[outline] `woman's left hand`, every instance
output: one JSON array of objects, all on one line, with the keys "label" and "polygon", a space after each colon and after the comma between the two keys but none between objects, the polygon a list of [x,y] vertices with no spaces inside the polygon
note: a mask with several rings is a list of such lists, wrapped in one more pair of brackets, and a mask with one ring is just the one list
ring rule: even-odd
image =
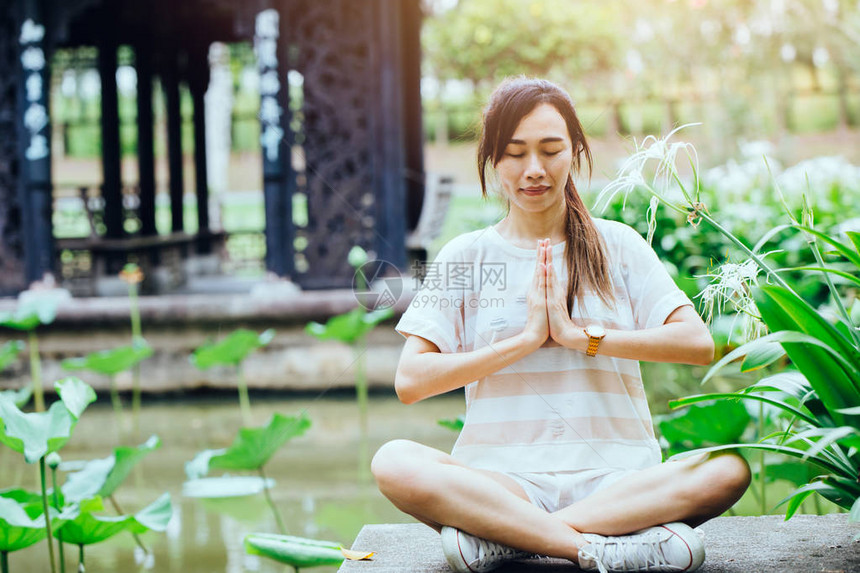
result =
[{"label": "woman's left hand", "polygon": [[547,244],[546,279],[546,288],[547,310],[551,338],[560,344],[565,345],[565,340],[573,326],[568,307],[566,293],[561,285],[554,268],[552,256],[552,250],[549,244],[549,239],[545,239]]}]

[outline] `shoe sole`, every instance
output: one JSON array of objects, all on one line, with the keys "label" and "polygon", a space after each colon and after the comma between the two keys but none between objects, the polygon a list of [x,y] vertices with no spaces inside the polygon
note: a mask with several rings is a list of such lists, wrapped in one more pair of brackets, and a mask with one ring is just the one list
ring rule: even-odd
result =
[{"label": "shoe sole", "polygon": [[[702,542],[703,533],[692,528],[685,524],[680,522],[676,522],[660,526],[679,538],[684,543],[688,550],[690,555],[690,564],[680,571],[689,572],[697,570],[703,564],[705,557],[704,543]],[[688,540],[695,540],[699,542],[692,547]]]},{"label": "shoe sole", "polygon": [[442,528],[441,535],[441,542],[444,555],[449,566],[457,573],[474,573],[472,569],[467,564],[461,550],[459,540],[459,531],[455,528],[447,526]]}]

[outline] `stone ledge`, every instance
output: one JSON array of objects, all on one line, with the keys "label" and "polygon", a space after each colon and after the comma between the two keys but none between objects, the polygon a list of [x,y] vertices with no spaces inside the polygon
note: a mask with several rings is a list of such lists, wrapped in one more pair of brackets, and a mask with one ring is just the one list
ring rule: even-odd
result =
[{"label": "stone ledge", "polygon": [[[787,522],[780,516],[746,517],[723,517],[712,520],[704,525],[707,556],[700,573],[797,573],[815,572],[846,573],[860,571],[860,543],[851,541],[860,532],[860,524],[849,523],[847,514],[833,514],[824,516],[796,516]],[[450,571],[444,559],[437,533],[424,524],[400,524],[368,525],[361,530],[352,547],[357,550],[376,551],[372,561],[345,561],[338,572],[353,573],[368,571],[390,573],[399,572],[446,573]],[[546,573],[579,570],[566,561],[553,559],[533,562],[515,562],[497,570],[501,573],[538,571]]]}]

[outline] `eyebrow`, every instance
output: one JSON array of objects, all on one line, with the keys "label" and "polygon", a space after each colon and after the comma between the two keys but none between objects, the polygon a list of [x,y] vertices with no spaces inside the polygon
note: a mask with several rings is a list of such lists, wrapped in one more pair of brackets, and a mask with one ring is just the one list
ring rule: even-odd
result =
[{"label": "eyebrow", "polygon": [[[559,137],[549,137],[539,140],[541,144],[545,143],[564,142],[563,138]],[[517,139],[510,139],[509,144],[521,145],[525,145],[526,143],[525,141]]]}]

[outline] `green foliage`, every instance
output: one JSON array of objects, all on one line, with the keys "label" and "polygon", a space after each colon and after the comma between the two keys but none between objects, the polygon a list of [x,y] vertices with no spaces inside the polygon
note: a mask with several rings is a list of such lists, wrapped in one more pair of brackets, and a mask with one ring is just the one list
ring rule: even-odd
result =
[{"label": "green foliage", "polygon": [[9,365],[15,361],[20,353],[24,349],[25,345],[24,341],[14,340],[6,342],[0,349],[0,371],[5,370]]},{"label": "green foliage", "polygon": [[111,376],[130,369],[153,354],[153,349],[141,338],[132,345],[124,346],[108,350],[95,352],[81,358],[64,359],[61,364],[65,370],[88,370],[98,373]]},{"label": "green foliage", "polygon": [[30,331],[41,325],[46,325],[52,323],[55,319],[59,300],[55,297],[45,296],[40,296],[31,298],[21,302],[14,312],[0,312],[0,326],[22,331]]},{"label": "green foliage", "polygon": [[0,396],[5,396],[19,409],[24,407],[30,400],[33,394],[33,384],[28,384],[22,388],[15,390],[9,390],[0,392]]},{"label": "green foliage", "polygon": [[361,306],[346,313],[330,318],[325,325],[315,322],[307,323],[305,331],[321,340],[338,340],[350,344],[355,343],[380,322],[389,318],[393,315],[393,309],[389,308],[381,309],[368,312]]},{"label": "green foliage", "polygon": [[208,343],[196,349],[191,358],[193,364],[200,369],[207,369],[217,365],[230,365],[237,366],[253,351],[269,344],[274,337],[275,333],[274,329],[269,329],[259,334],[253,331],[245,329],[237,329],[220,342],[216,343]]},{"label": "green foliage", "polygon": [[735,443],[741,438],[751,419],[745,407],[740,402],[718,401],[709,404],[699,405],[691,405],[686,411],[662,417],[659,422],[660,432],[670,445],[667,453],[671,455],[682,451],[705,446]]},{"label": "green foliage", "polygon": [[465,420],[465,415],[461,415],[454,419],[440,419],[436,422],[441,426],[448,429],[459,433],[463,429]]},{"label": "green foliage", "polygon": [[253,533],[246,536],[244,540],[245,549],[248,554],[263,556],[276,561],[290,565],[297,569],[302,568],[320,566],[332,566],[342,564],[344,557],[340,550],[340,545],[334,542],[310,539],[290,536],[259,533]]},{"label": "green foliage", "polygon": [[231,446],[225,449],[207,450],[201,452],[190,462],[186,464],[186,473],[189,479],[195,479],[205,476],[211,469],[238,470],[259,470],[280,447],[293,438],[303,435],[312,423],[304,413],[299,417],[289,417],[275,413],[266,426],[255,428],[241,428],[238,435]]},{"label": "green foliage", "polygon": [[135,448],[129,447],[119,447],[115,449],[113,454],[105,458],[87,461],[84,466],[77,471],[69,474],[66,482],[61,489],[66,500],[70,502],[80,501],[97,496],[104,497],[109,497],[125,479],[135,465],[145,456],[161,447],[161,440],[156,436],[151,436],[146,442]]},{"label": "green foliage", "polygon": [[49,411],[26,414],[20,411],[8,397],[0,395],[0,441],[17,452],[24,454],[27,463],[34,463],[46,454],[59,450],[68,440],[81,414],[96,397],[92,388],[79,379],[70,377],[57,382],[55,387],[61,399],[50,406]]},{"label": "green foliage", "polygon": [[101,497],[96,497],[80,502],[80,512],[78,516],[64,525],[61,530],[55,533],[55,537],[61,538],[63,542],[78,545],[89,545],[101,542],[123,531],[139,534],[148,531],[164,531],[172,515],[172,508],[170,495],[165,493],[152,503],[134,515],[114,516],[104,516],[95,514],[104,510]]},{"label": "green foliage", "polygon": [[619,57],[620,38],[612,29],[619,13],[619,7],[609,3],[592,1],[578,2],[574,10],[567,0],[534,0],[526,2],[519,0],[461,0],[455,8],[427,20],[422,35],[425,63],[431,75],[441,79],[452,78],[494,82],[502,77],[524,73],[532,75],[578,77],[611,67]]}]

